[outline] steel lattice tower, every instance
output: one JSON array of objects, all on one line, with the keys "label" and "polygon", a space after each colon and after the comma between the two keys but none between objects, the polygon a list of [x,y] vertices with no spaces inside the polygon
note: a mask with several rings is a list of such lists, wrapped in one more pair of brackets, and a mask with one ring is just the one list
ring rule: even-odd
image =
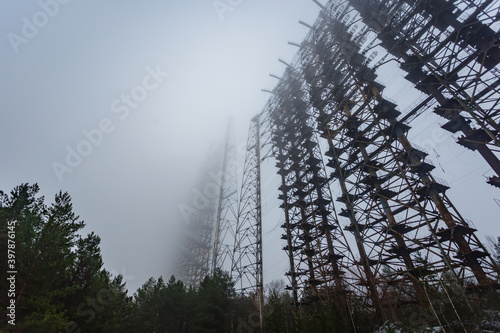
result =
[{"label": "steel lattice tower", "polygon": [[236,148],[231,130],[231,123],[229,123],[227,130],[222,171],[218,201],[214,238],[212,261],[212,273],[216,269],[220,269],[224,271],[231,272],[233,265],[234,244],[236,237],[236,231],[238,202],[237,175]]},{"label": "steel lattice tower", "polygon": [[254,296],[258,309],[263,310],[262,234],[260,158],[260,122],[259,115],[251,119],[243,171],[243,179],[240,194],[237,189],[237,178],[238,166],[236,158],[236,149],[230,123],[228,126],[222,164],[216,162],[221,154],[212,153],[205,164],[204,176],[197,184],[189,205],[181,204],[179,208],[185,223],[184,240],[177,262],[176,276],[190,286],[197,286],[205,276],[219,268],[232,276],[237,292]]},{"label": "steel lattice tower", "polygon": [[220,165],[217,152],[213,152],[209,156],[204,164],[203,176],[199,179],[191,197],[187,204],[183,203],[179,207],[182,217],[183,226],[184,226],[182,243],[179,252],[176,264],[175,276],[189,286],[197,287],[202,279],[210,273],[213,244],[213,238],[216,216],[217,202],[217,198],[219,186],[218,174],[220,174]]},{"label": "steel lattice tower", "polygon": [[[429,288],[441,288],[445,283],[454,285],[462,292],[463,302],[468,302],[464,289],[498,287],[499,269],[475,235],[476,230],[466,222],[446,195],[448,185],[432,176],[433,165],[426,160],[427,152],[409,142],[407,135],[411,128],[397,109],[397,103],[383,97],[384,86],[376,80],[375,67],[368,67],[372,58],[364,56],[373,44],[364,47],[369,28],[348,27],[350,6],[339,6],[339,1],[330,1],[322,10],[318,19],[300,48],[296,62],[287,68],[264,111],[269,129],[274,154],[282,181],[280,198],[285,212],[284,238],[288,242],[284,249],[289,256],[292,294],[297,303],[313,299],[311,295],[319,297],[334,291],[339,306],[360,298],[383,318],[389,308],[395,309],[402,304],[416,302],[424,306],[433,306],[428,294]],[[340,187],[340,196],[336,199],[343,206],[337,215],[330,191],[331,185]],[[322,164],[325,159],[332,173],[327,175]],[[490,150],[485,144],[477,143],[478,150]],[[317,134],[322,138],[320,143],[316,138]],[[347,236],[341,228],[344,223]],[[321,152],[323,146],[328,150]]]},{"label": "steel lattice tower", "polygon": [[258,115],[251,119],[249,128],[240,194],[240,198],[238,204],[238,211],[232,268],[232,275],[235,282],[235,286],[237,291],[248,295],[253,294],[260,313],[261,327],[263,318],[262,312],[264,304],[263,275],[262,238],[261,184],[260,164],[261,162],[260,145],[260,117]]},{"label": "steel lattice tower", "polygon": [[285,215],[285,222],[282,226],[285,232],[282,238],[287,242],[284,248],[290,259],[290,271],[286,274],[290,277],[292,295],[296,305],[331,297],[337,302],[344,315],[348,316],[345,281],[342,276],[346,273],[341,269],[345,261],[352,260],[352,254],[339,226],[328,185],[328,179],[307,103],[304,99],[301,82],[289,67],[273,92],[274,95],[266,107],[265,112],[274,154],[277,160],[278,173],[281,178],[280,197]]},{"label": "steel lattice tower", "polygon": [[500,7],[497,1],[491,0],[459,1],[443,0],[398,1],[360,0],[338,1],[337,6],[342,6],[344,12],[360,16],[369,30],[375,33],[380,43],[390,54],[401,62],[401,68],[407,72],[406,79],[414,83],[418,89],[430,97],[423,103],[416,106],[407,117],[411,117],[435,105],[434,112],[448,120],[441,128],[454,133],[460,132],[464,134],[456,142],[470,150],[477,150],[496,174],[487,182],[500,188],[500,163],[498,154],[500,143],[500,38],[499,27]]}]

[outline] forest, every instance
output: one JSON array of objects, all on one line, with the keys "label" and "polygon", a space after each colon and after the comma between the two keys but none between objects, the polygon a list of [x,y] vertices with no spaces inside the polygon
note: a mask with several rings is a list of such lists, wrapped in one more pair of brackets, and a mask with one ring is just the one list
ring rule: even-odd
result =
[{"label": "forest", "polygon": [[[283,281],[274,281],[266,285],[264,307],[261,314],[256,304],[254,295],[240,295],[235,292],[234,282],[227,272],[217,270],[204,278],[197,288],[187,286],[173,276],[167,280],[162,277],[148,279],[133,295],[129,295],[122,275],[113,276],[104,268],[100,248],[100,237],[92,232],[82,237],[81,232],[85,225],[73,211],[70,194],[61,192],[56,194],[53,203],[47,205],[44,198],[38,195],[39,185],[22,184],[8,193],[0,192],[0,242],[2,263],[0,305],[3,310],[0,322],[0,332],[183,332],[351,332],[372,332],[377,321],[363,306],[355,307],[348,317],[332,302],[307,304],[298,309],[285,289]],[[416,316],[414,311],[405,324],[412,331],[425,324],[426,316]],[[500,237],[494,247],[496,261],[500,260]],[[475,320],[470,316],[466,320]]]}]

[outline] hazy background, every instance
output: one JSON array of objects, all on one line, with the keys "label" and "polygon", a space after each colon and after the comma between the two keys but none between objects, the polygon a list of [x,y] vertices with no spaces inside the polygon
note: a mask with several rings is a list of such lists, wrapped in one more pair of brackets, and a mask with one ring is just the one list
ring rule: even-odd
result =
[{"label": "hazy background", "polygon": [[[51,1],[2,1],[0,20],[0,111],[0,189],[7,191],[24,182],[38,183],[48,202],[58,190],[68,191],[73,198],[74,210],[87,223],[86,232],[95,231],[102,239],[101,246],[105,268],[116,274],[123,273],[129,289],[132,293],[151,276],[168,276],[172,273],[179,220],[178,206],[188,197],[211,145],[223,140],[228,118],[233,117],[237,143],[245,142],[249,119],[262,109],[268,97],[261,89],[272,89],[277,82],[268,73],[281,75],[285,67],[277,59],[291,61],[296,49],[286,41],[301,42],[308,29],[297,23],[299,19],[312,24],[318,14],[319,6],[308,0],[221,0],[70,1],[44,17],[41,5]],[[492,198],[500,198],[499,191],[484,183],[482,175],[490,170],[477,154],[457,147],[449,133],[438,130],[443,120],[429,113],[417,120],[413,126],[421,126],[409,136],[432,152],[431,157],[445,168],[436,173],[453,187],[449,194],[466,218],[473,219],[481,234],[499,235],[496,215],[500,212]],[[279,226],[281,215],[276,203],[276,188],[280,182],[274,178],[273,161],[267,161],[263,167],[264,259],[265,282],[281,277],[287,268]],[[113,129],[82,161],[59,179],[53,167],[54,162],[66,164],[67,146],[74,150],[86,138],[82,132],[97,129],[105,118]],[[124,106],[120,99],[142,85],[150,69],[170,73],[127,114],[113,112],[112,104]],[[35,33],[24,27],[35,20],[40,24]],[[412,89],[409,83],[395,90],[394,96],[408,93],[400,89]],[[220,12],[213,5],[218,3],[231,10]],[[391,72],[386,78],[389,82],[395,74]]]}]

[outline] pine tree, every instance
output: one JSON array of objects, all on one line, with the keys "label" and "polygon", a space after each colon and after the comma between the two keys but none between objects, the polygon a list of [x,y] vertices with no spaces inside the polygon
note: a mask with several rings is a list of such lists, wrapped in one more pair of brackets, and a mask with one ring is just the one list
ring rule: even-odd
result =
[{"label": "pine tree", "polygon": [[195,313],[192,326],[192,332],[215,333],[229,331],[231,323],[231,305],[235,295],[234,283],[228,273],[216,268],[214,273],[205,277],[201,283],[197,293],[197,303],[195,307]]},{"label": "pine tree", "polygon": [[[16,289],[15,293],[16,309],[16,329],[28,332],[114,332],[118,327],[106,329],[107,322],[124,322],[116,319],[109,312],[104,315],[112,302],[117,302],[125,311],[129,311],[126,296],[122,289],[121,280],[112,281],[109,273],[104,270],[99,246],[100,238],[93,233],[83,237],[78,234],[85,225],[74,213],[70,195],[65,192],[59,192],[55,197],[54,203],[49,206],[44,203],[44,197],[38,197],[39,188],[37,184],[21,184],[8,195],[0,191],[0,235],[6,235],[9,227],[15,230],[15,251]],[[9,302],[6,293],[1,293],[0,303],[3,308]],[[6,317],[2,316],[0,324],[2,328],[14,329],[13,325],[7,326]],[[2,287],[6,287],[6,269],[0,272]],[[0,237],[0,246],[7,249],[7,237]],[[0,250],[2,267],[7,259],[5,252]],[[107,292],[109,297],[105,298]]]},{"label": "pine tree", "polygon": [[167,284],[163,294],[164,300],[161,316],[162,326],[167,332],[182,332],[187,326],[189,322],[190,316],[187,291],[182,281],[177,281],[173,275],[172,275]]}]

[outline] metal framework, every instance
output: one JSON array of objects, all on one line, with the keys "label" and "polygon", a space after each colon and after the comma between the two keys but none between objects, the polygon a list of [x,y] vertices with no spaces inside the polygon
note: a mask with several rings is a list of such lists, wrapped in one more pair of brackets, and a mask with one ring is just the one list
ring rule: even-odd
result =
[{"label": "metal framework", "polygon": [[[448,120],[441,128],[454,133],[463,132],[457,143],[467,148],[477,150],[496,174],[487,182],[500,188],[498,148],[500,144],[500,80],[499,3],[492,0],[332,0],[321,6],[320,14],[300,48],[292,65],[287,66],[262,113],[251,120],[240,192],[238,197],[235,147],[228,132],[218,198],[210,201],[209,208],[194,219],[185,275],[196,280],[207,270],[210,256],[212,271],[218,268],[232,272],[238,291],[254,295],[262,311],[263,299],[261,190],[260,177],[261,131],[266,134],[281,182],[279,198],[284,214],[283,232],[284,247],[289,259],[289,286],[296,309],[313,302],[335,302],[345,319],[356,327],[352,307],[363,307],[384,320],[408,304],[416,304],[434,314],[439,324],[440,310],[435,308],[432,296],[453,287],[461,301],[470,307],[471,294],[477,296],[481,290],[498,290],[500,269],[475,234],[477,230],[461,216],[447,195],[449,185],[432,175],[435,166],[429,161],[427,151],[409,142],[410,122],[429,109]],[[424,97],[404,115],[398,109],[398,103],[384,96],[385,85],[377,81],[379,68],[390,61],[397,61]],[[374,65],[379,50],[386,50]]]},{"label": "metal framework", "polygon": [[183,203],[179,207],[184,228],[182,236],[183,237],[176,264],[175,276],[189,286],[197,287],[202,279],[210,273],[213,243],[213,236],[216,217],[218,181],[217,176],[220,172],[220,162],[218,163],[217,159],[218,153],[211,154],[204,165],[203,175],[198,182],[193,194],[187,204]]},{"label": "metal framework", "polygon": [[231,131],[231,123],[228,124],[224,154],[224,156],[217,210],[214,238],[212,261],[212,273],[216,269],[220,269],[224,271],[231,272],[233,265],[234,244],[236,237],[238,195],[237,184],[237,173],[236,148]]},{"label": "metal framework", "polygon": [[[348,0],[335,3],[346,13],[360,17],[368,29],[364,32],[372,31],[386,50],[401,63],[401,68],[408,72],[406,79],[414,83],[418,89],[429,96],[428,102],[437,104],[433,111],[448,120],[441,128],[454,133],[460,132],[464,134],[458,139],[457,143],[471,150],[477,150],[496,174],[487,181],[492,185],[500,187],[500,163],[498,154],[500,143],[500,45],[499,20],[500,6],[497,0],[407,0],[403,1],[359,0]],[[408,116],[422,112],[430,106],[426,103],[416,107]]]},{"label": "metal framework", "polygon": [[260,313],[261,327],[263,318],[262,312],[264,304],[263,277],[262,226],[261,199],[261,182],[260,165],[261,159],[260,148],[260,118],[257,114],[250,122],[243,172],[243,177],[238,205],[238,211],[232,268],[232,275],[235,282],[235,286],[237,291],[247,294],[253,294]]},{"label": "metal framework", "polygon": [[304,99],[301,82],[292,69],[288,68],[274,91],[274,95],[268,104],[264,113],[270,136],[281,182],[279,199],[283,202],[281,206],[285,214],[285,222],[282,226],[285,232],[281,238],[287,241],[284,249],[288,254],[290,262],[290,271],[286,273],[290,279],[291,285],[286,287],[291,291],[296,305],[318,300],[333,299],[347,317],[349,313],[346,298],[346,280],[342,278],[345,273],[342,269],[343,262],[352,258],[350,249],[339,225],[328,185],[328,178],[320,149],[314,129],[314,123],[310,117],[308,104]]},{"label": "metal framework", "polygon": [[[290,288],[297,305],[334,295],[334,299],[346,314],[353,302],[362,302],[382,318],[402,304],[413,303],[433,307],[428,291],[452,284],[462,292],[464,302],[468,302],[465,290],[480,288],[498,288],[499,269],[475,234],[476,230],[464,220],[445,193],[449,188],[446,183],[432,176],[433,165],[426,160],[427,152],[411,144],[407,138],[410,128],[407,115],[401,118],[396,103],[383,97],[384,85],[376,81],[375,67],[367,66],[373,58],[364,56],[374,44],[374,40],[364,47],[370,31],[368,27],[357,28],[350,19],[353,9],[346,5],[340,7],[340,1],[330,1],[322,10],[306,39],[300,46],[300,50],[293,65],[288,65],[263,112],[282,184],[279,198],[285,213],[284,233],[285,246],[290,262]],[[429,1],[367,1],[392,8]],[[484,77],[485,82],[463,83],[458,91],[463,92],[468,85],[485,87],[491,80]],[[339,187],[338,201],[342,207],[339,211],[333,203],[331,189]],[[492,151],[486,144],[496,139],[492,138],[481,143],[473,141],[479,151]],[[487,121],[476,125],[485,126],[496,117],[493,109]],[[471,101],[481,105],[476,93]],[[442,95],[446,86],[442,84],[437,90]],[[496,107],[498,96],[488,104]],[[401,18],[395,14],[388,22]],[[332,173],[327,175],[324,163]],[[483,96],[493,99],[486,91]],[[447,87],[446,94],[453,94]],[[358,1],[359,7],[366,2]]]},{"label": "metal framework", "polygon": [[228,126],[222,166],[215,162],[221,154],[212,154],[205,165],[205,176],[199,181],[190,205],[183,204],[179,206],[185,222],[184,239],[177,264],[176,276],[188,285],[197,286],[205,276],[219,268],[231,274],[237,292],[254,296],[259,310],[263,308],[262,232],[260,166],[260,119],[258,115],[251,120],[244,164],[242,185],[239,194],[237,187],[238,164],[236,158],[236,149],[230,123]]}]

